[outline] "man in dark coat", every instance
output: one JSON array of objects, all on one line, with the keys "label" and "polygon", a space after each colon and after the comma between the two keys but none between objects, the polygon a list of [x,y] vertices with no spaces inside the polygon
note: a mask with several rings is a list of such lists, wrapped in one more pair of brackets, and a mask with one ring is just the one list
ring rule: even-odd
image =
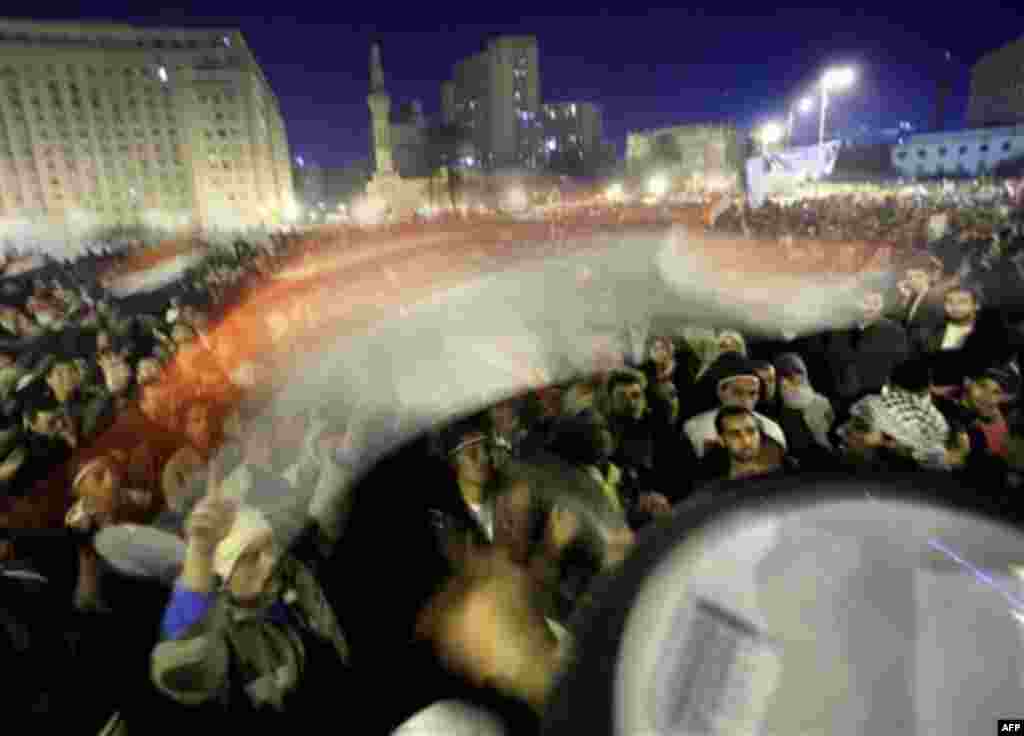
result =
[{"label": "man in dark coat", "polygon": [[969,376],[973,365],[987,366],[1007,362],[1013,357],[1014,345],[1009,332],[996,312],[982,309],[983,297],[980,287],[970,284],[962,284],[948,290],[945,297],[945,322],[939,326],[919,329],[912,333],[912,344],[916,355],[929,356],[933,369],[935,385],[940,388],[961,386],[965,377]]},{"label": "man in dark coat", "polygon": [[861,292],[859,319],[854,325],[822,336],[817,347],[821,350],[827,368],[822,387],[826,395],[837,400],[841,411],[865,395],[879,392],[888,381],[893,369],[908,357],[909,347],[906,331],[894,322],[883,317],[884,296],[880,287],[868,285]]}]

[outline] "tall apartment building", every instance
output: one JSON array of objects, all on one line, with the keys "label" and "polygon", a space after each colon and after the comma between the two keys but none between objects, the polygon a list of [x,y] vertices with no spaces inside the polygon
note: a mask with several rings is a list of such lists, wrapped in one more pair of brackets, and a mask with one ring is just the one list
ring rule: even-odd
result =
[{"label": "tall apartment building", "polygon": [[542,104],[542,113],[544,144],[548,165],[555,173],[588,175],[595,172],[603,165],[606,153],[603,144],[603,117],[600,107],[588,102],[562,102]]},{"label": "tall apartment building", "polygon": [[989,53],[981,58],[972,69],[967,121],[969,127],[986,127],[1016,125],[1024,122],[1024,36],[1016,41]]},{"label": "tall apartment building", "polygon": [[544,160],[542,132],[538,51],[536,38],[527,36],[505,36],[491,39],[483,51],[456,64],[452,80],[441,86],[443,117],[464,129],[477,152],[475,157],[484,168],[490,169],[507,166],[538,167]]},{"label": "tall apartment building", "polygon": [[295,208],[289,148],[276,96],[241,34],[235,30],[148,29],[121,25],[0,21],[0,216],[68,223],[83,221],[98,224],[150,224],[168,227],[238,227],[277,224]]}]

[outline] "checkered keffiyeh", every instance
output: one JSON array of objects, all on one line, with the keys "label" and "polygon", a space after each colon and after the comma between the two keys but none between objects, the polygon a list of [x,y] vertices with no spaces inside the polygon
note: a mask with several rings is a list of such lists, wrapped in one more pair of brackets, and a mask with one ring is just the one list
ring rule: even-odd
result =
[{"label": "checkered keffiyeh", "polygon": [[870,395],[857,402],[851,409],[851,415],[866,419],[871,426],[896,440],[900,444],[910,449],[913,455],[922,465],[939,466],[944,464],[945,442],[949,432],[949,424],[927,396],[919,396],[902,390],[892,390],[884,395]]}]

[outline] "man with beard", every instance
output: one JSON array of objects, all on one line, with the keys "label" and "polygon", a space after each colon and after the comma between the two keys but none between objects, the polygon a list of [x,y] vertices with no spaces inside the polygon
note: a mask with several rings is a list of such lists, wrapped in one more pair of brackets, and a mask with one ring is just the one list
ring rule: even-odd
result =
[{"label": "man with beard", "polygon": [[908,329],[932,328],[940,326],[943,322],[943,300],[941,290],[944,269],[941,261],[933,256],[922,254],[905,264],[905,279],[897,284],[900,300],[894,315],[902,325]]},{"label": "man with beard", "polygon": [[700,359],[685,340],[680,340],[678,347],[670,337],[655,336],[650,339],[648,349],[648,360],[641,367],[648,381],[648,385],[653,388],[669,382],[675,387],[677,395],[685,395],[694,388],[696,374],[701,364]]},{"label": "man with beard", "polygon": [[831,402],[823,395],[815,391],[809,379],[809,372],[802,358],[795,353],[786,353],[776,357],[775,368],[779,382],[781,405],[778,414],[778,420],[787,438],[789,455],[798,461],[803,470],[822,470],[831,466],[833,462],[831,442],[829,436],[835,417]]},{"label": "man with beard", "polygon": [[[761,444],[763,435],[760,424],[752,411],[743,407],[727,406],[718,411],[716,417],[716,428],[724,448],[728,463],[724,478],[731,480],[747,479],[767,475],[778,472],[784,468],[784,464],[774,458],[765,458],[761,450]],[[710,457],[705,462],[714,462],[714,458]]]},{"label": "man with beard", "polygon": [[608,419],[615,450],[610,460],[623,470],[625,485],[632,490],[627,495],[636,498],[635,508],[630,511],[631,525],[635,528],[642,526],[654,518],[666,515],[671,512],[671,504],[656,485],[657,479],[655,464],[655,439],[645,396],[646,380],[640,372],[626,369],[613,372],[610,376],[607,385]]},{"label": "man with beard", "polygon": [[777,391],[778,378],[776,369],[772,362],[765,360],[753,359],[750,364],[761,381],[761,395],[756,408],[758,412],[776,421],[779,419],[779,405]]},{"label": "man with beard", "polygon": [[982,312],[982,294],[979,286],[962,284],[948,290],[945,296],[945,323],[937,327],[918,330],[911,336],[918,354],[931,357],[935,384],[940,392],[947,393],[961,387],[973,364],[991,365],[1006,362],[1013,357],[1008,332],[996,313]]}]

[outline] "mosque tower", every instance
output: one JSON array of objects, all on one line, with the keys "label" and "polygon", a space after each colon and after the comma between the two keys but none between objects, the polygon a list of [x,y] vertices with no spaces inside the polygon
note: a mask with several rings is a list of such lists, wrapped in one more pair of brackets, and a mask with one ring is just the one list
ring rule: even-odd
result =
[{"label": "mosque tower", "polygon": [[376,42],[371,46],[370,59],[370,89],[367,99],[371,114],[372,130],[371,128],[373,161],[375,175],[394,175],[390,129],[390,115],[391,99],[385,88],[380,43]]}]

